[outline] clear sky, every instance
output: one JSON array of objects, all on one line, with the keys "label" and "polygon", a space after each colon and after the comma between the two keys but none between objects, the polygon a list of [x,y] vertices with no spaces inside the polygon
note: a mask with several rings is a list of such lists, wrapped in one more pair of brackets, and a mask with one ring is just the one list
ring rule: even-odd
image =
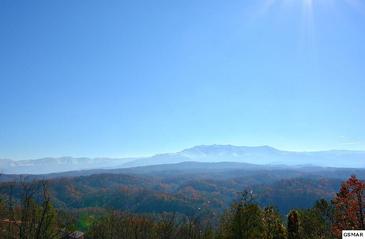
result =
[{"label": "clear sky", "polygon": [[0,158],[25,159],[49,156],[136,156],[175,151],[198,144],[267,145],[290,150],[352,149],[365,150],[365,5],[359,0],[189,0],[117,0],[43,0],[0,0]]}]

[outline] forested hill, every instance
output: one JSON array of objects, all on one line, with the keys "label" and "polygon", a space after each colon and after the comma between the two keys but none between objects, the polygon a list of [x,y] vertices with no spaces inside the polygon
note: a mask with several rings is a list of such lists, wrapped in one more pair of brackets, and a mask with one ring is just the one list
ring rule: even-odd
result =
[{"label": "forested hill", "polygon": [[[347,168],[321,167],[303,164],[295,166],[279,165],[263,165],[233,162],[218,162],[214,163],[208,162],[194,162],[185,162],[169,164],[164,164],[126,168],[108,169],[73,170],[58,173],[40,174],[0,174],[0,182],[16,180],[20,178],[24,180],[43,179],[47,179],[68,177],[87,176],[101,174],[115,174],[136,175],[171,178],[175,176],[186,176],[190,175],[194,178],[200,177],[201,178],[224,179],[242,177],[253,176],[258,180],[260,174],[267,174],[271,177],[282,179],[285,178],[302,177],[306,177],[310,178],[317,177],[344,179],[351,175],[364,175],[365,169],[359,168]],[[268,178],[268,182],[271,182],[271,178]]]},{"label": "forested hill", "polygon": [[[194,163],[190,162],[181,164],[143,167],[110,171],[81,171],[62,174],[55,174],[44,176],[29,176],[22,179],[29,182],[34,179],[48,178],[49,187],[55,206],[59,208],[74,209],[96,208],[111,209],[142,213],[178,212],[182,214],[193,214],[199,209],[220,213],[237,197],[237,193],[247,189],[252,191],[258,203],[264,206],[271,205],[276,206],[283,215],[293,208],[304,208],[311,207],[315,201],[321,198],[331,199],[339,187],[341,182],[352,174],[365,175],[365,170],[340,169],[308,167],[261,166],[231,163]],[[0,184],[0,193],[4,195],[8,194],[11,182]],[[21,191],[20,184],[12,189],[15,198],[20,198]],[[16,176],[2,175],[3,180],[12,179]]]}]

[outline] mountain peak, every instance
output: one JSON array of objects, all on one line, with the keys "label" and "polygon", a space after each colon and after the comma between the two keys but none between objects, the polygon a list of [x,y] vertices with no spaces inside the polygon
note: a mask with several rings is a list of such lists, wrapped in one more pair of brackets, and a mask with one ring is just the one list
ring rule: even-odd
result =
[{"label": "mountain peak", "polygon": [[46,158],[35,160],[22,160],[18,161],[6,160],[0,160],[0,173],[32,173],[37,174],[78,170],[121,168],[152,165],[171,164],[186,162],[201,162],[206,163],[233,162],[266,165],[309,165],[339,167],[351,167],[364,168],[365,152],[357,151],[330,151],[308,152],[282,151],[266,145],[260,146],[240,146],[215,144],[211,145],[200,145],[189,148],[176,153],[160,154],[149,157],[137,158],[74,158],[70,157],[52,158]]},{"label": "mountain peak", "polygon": [[265,152],[271,151],[269,152],[280,151],[268,145],[258,146],[237,146],[228,144],[226,145],[214,144],[212,145],[199,145],[189,148],[183,150],[182,153],[207,153],[228,152],[233,152],[254,151],[267,151]]}]

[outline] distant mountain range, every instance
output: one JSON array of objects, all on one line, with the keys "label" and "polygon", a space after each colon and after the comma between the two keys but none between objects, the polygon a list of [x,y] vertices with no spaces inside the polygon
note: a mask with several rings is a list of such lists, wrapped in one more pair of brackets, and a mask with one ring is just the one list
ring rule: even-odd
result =
[{"label": "distant mountain range", "polygon": [[0,173],[7,174],[42,174],[71,171],[97,169],[109,169],[126,168],[155,165],[168,164],[174,164],[184,162],[232,162],[253,164],[260,165],[276,165],[295,166],[302,165],[326,167],[353,168],[365,168],[365,151],[358,151],[338,150],[311,152],[303,152],[283,151],[267,146],[250,147],[244,146],[220,145],[200,145],[175,153],[161,154],[149,157],[137,158],[74,158],[70,157],[54,158],[46,158],[30,160],[22,160],[18,161],[6,159],[0,159]]}]

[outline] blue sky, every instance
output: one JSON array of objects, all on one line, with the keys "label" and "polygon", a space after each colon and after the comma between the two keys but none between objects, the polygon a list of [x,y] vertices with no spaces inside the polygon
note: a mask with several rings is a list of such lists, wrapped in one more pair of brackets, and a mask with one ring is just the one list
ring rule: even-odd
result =
[{"label": "blue sky", "polygon": [[0,4],[0,158],[24,159],[51,156],[106,156],[113,157],[146,155],[174,151],[201,144],[269,145],[283,149],[295,150],[352,149],[365,150],[365,7],[357,0],[233,0],[229,1],[203,0],[170,1],[166,0],[106,1],[80,0],[39,1],[3,0]]}]

